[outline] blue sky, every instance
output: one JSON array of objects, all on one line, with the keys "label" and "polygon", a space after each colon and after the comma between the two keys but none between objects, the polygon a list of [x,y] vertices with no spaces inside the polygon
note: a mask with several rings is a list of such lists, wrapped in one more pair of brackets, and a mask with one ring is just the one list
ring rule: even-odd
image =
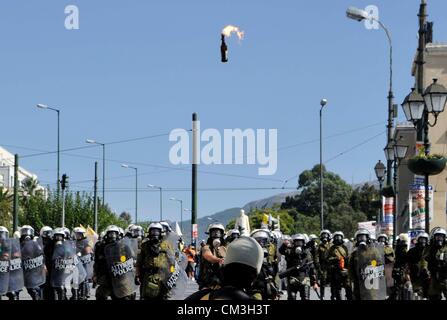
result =
[{"label": "blue sky", "polygon": [[[412,87],[411,66],[417,44],[417,16],[419,1],[357,1],[353,0],[275,1],[172,1],[19,1],[0,2],[0,98],[2,125],[1,145],[23,156],[36,152],[28,149],[56,150],[56,114],[33,107],[39,102],[61,108],[62,148],[84,146],[87,138],[107,142],[167,133],[176,128],[191,128],[191,112],[198,112],[202,128],[253,128],[278,129],[278,146],[299,145],[278,152],[278,170],[276,175],[259,179],[256,166],[228,165],[204,167],[199,169],[220,174],[199,173],[199,188],[260,188],[282,187],[283,181],[319,162],[318,125],[319,100],[324,97],[329,100],[325,115],[325,137],[353,130],[350,134],[339,135],[325,141],[325,159],[329,159],[383,132],[381,136],[327,163],[328,169],[341,175],[346,181],[358,183],[374,178],[373,168],[378,159],[383,159],[387,110],[388,62],[388,45],[383,30],[367,30],[362,24],[345,18],[345,11],[348,6],[376,5],[380,10],[380,18],[391,30],[394,43],[394,76],[396,103],[400,103]],[[144,219],[156,219],[159,211],[158,192],[148,192],[147,184],[159,185],[169,189],[190,188],[190,172],[186,170],[167,170],[156,166],[172,167],[167,156],[171,145],[166,135],[156,138],[108,146],[107,152],[107,187],[106,199],[116,212],[134,211],[133,172],[120,167],[120,162],[134,163],[140,169],[140,177],[139,216]],[[276,190],[250,190],[246,191],[204,191],[199,193],[199,217],[280,192]],[[93,159],[62,154],[61,171],[69,174],[73,190],[92,191]],[[21,165],[37,174],[42,184],[54,184],[56,173],[56,156],[52,155],[22,159]],[[444,0],[431,0],[428,7],[429,19],[435,21],[435,41],[447,40],[447,23],[442,14],[447,8]],[[220,31],[226,24],[235,24],[245,31],[245,39],[240,43],[233,37],[227,41],[230,61],[225,65],[220,62]],[[167,218],[178,219],[179,207],[169,197],[183,198],[186,209],[190,207],[190,191],[165,191],[164,212]],[[80,9],[80,30],[67,31],[64,27],[64,8],[72,3]],[[101,159],[101,148],[71,151],[72,154]],[[295,178],[285,185],[292,188],[296,186]],[[228,175],[244,175],[239,179]],[[399,121],[404,119],[400,108]]]}]

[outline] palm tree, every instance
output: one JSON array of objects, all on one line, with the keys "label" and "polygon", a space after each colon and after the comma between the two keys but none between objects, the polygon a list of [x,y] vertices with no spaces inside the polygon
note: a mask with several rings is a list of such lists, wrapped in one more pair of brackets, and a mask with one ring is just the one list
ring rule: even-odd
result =
[{"label": "palm tree", "polygon": [[39,185],[39,182],[35,179],[32,177],[28,177],[30,178],[25,178],[22,182],[22,192],[24,196],[34,196],[37,189]]}]

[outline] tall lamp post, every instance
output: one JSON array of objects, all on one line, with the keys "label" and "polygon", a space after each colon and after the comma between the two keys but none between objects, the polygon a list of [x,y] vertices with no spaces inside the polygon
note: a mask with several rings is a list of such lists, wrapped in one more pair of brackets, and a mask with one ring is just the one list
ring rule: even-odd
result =
[{"label": "tall lamp post", "polygon": [[[355,20],[360,22],[366,20],[371,20],[376,21],[385,32],[388,40],[389,46],[389,90],[387,100],[388,98],[388,110],[387,133],[387,145],[391,143],[393,139],[392,137],[393,123],[393,117],[396,117],[394,110],[394,105],[393,98],[394,100],[393,89],[393,48],[391,34],[388,28],[378,19],[370,15],[365,10],[357,9],[359,8],[349,7],[346,13],[348,18]],[[386,173],[387,175],[386,184],[391,187],[392,179],[392,169],[393,161],[387,160]]]},{"label": "tall lamp post", "polygon": [[135,224],[139,223],[138,222],[138,168],[130,166],[126,164],[122,164],[121,167],[135,170]]},{"label": "tall lamp post", "polygon": [[180,204],[180,215],[181,213],[180,218],[181,218],[180,225],[180,229],[182,232],[183,234],[183,227],[182,229],[183,225],[183,200],[178,199],[174,198],[170,198],[169,200],[179,202]]},{"label": "tall lamp post", "polygon": [[159,189],[160,193],[160,221],[163,221],[163,207],[162,202],[163,204],[162,195],[162,189],[164,188],[150,184],[147,186],[150,188]]},{"label": "tall lamp post", "polygon": [[[424,152],[427,157],[430,153],[429,127],[433,127],[436,125],[439,114],[444,111],[447,99],[447,89],[442,85],[437,82],[437,79],[433,79],[433,83],[426,89],[423,95],[422,95],[414,89],[412,91],[405,99],[402,105],[407,120],[413,122],[414,126],[422,125],[424,142]],[[430,207],[429,190],[429,175],[425,174],[424,180],[425,194],[425,232],[429,233],[430,229],[429,220]],[[434,118],[434,122],[430,123],[429,119],[430,113]]]},{"label": "tall lamp post", "polygon": [[37,104],[37,108],[44,109],[46,109],[54,111],[57,113],[57,184],[56,182],[57,188],[57,198],[59,202],[60,190],[60,109],[50,107],[44,104]]},{"label": "tall lamp post", "polygon": [[87,138],[86,143],[90,144],[94,144],[102,146],[102,163],[103,161],[102,168],[102,177],[103,175],[102,182],[102,199],[103,207],[105,204],[105,144],[92,139],[88,139]]},{"label": "tall lamp post", "polygon": [[384,178],[386,173],[386,168],[384,164],[379,160],[377,164],[375,165],[374,169],[377,179],[379,183],[379,189],[380,203],[381,207],[380,208],[380,213],[378,218],[377,221],[380,227],[380,225],[382,220],[383,212],[382,190]]},{"label": "tall lamp post", "polygon": [[393,179],[393,184],[395,192],[395,208],[393,218],[393,225],[394,235],[397,236],[397,215],[399,211],[398,204],[399,199],[398,176],[398,169],[403,159],[406,157],[408,149],[408,145],[404,145],[399,141],[403,138],[401,136],[400,140],[394,142],[393,146],[392,144],[394,155],[394,163],[393,172],[394,170]]},{"label": "tall lamp post", "polygon": [[324,185],[323,170],[323,145],[322,141],[323,137],[322,138],[323,132],[323,124],[322,120],[323,110],[325,106],[327,103],[327,99],[322,99],[320,102],[320,114],[319,112],[320,118],[320,224],[321,230],[324,230],[324,193],[323,189]]}]

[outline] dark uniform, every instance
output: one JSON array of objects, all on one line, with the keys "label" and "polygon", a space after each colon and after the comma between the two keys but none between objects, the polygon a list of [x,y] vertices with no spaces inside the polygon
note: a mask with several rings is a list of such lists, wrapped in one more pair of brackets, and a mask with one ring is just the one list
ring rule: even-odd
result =
[{"label": "dark uniform", "polygon": [[221,265],[218,263],[211,263],[203,257],[206,252],[211,252],[215,257],[219,258],[224,259],[226,255],[226,247],[222,245],[216,248],[214,248],[212,244],[209,244],[204,246],[201,250],[200,258],[199,285],[199,289],[206,288],[210,288],[220,286],[222,282],[222,278]]},{"label": "dark uniform", "polygon": [[348,273],[348,268],[349,255],[348,250],[345,245],[335,245],[335,244],[330,247],[327,254],[328,268],[328,277],[330,282],[331,290],[331,300],[341,300],[341,289],[344,288],[345,290],[347,300],[352,300],[352,291],[351,284]]},{"label": "dark uniform", "polygon": [[411,281],[413,289],[413,292],[422,298],[428,298],[428,288],[429,282],[427,279],[423,280],[420,276],[420,264],[425,247],[419,243],[416,243],[415,247],[411,248],[407,253],[407,261],[408,267],[407,269],[410,276]]},{"label": "dark uniform", "polygon": [[315,266],[317,274],[317,280],[318,278],[321,294],[320,299],[323,300],[324,298],[325,285],[329,284],[328,273],[328,267],[329,267],[327,259],[327,255],[331,245],[328,241],[327,243],[321,243],[319,244],[314,257]]},{"label": "dark uniform", "polygon": [[137,270],[139,270],[139,276],[141,280],[141,298],[145,300],[166,300],[169,296],[169,289],[167,286],[164,278],[167,274],[167,272],[171,266],[168,257],[174,257],[175,255],[174,251],[170,242],[163,240],[161,242],[149,240],[142,242],[140,255],[138,256],[137,263]]},{"label": "dark uniform", "polygon": [[107,243],[103,241],[99,241],[95,244],[94,266],[94,275],[95,281],[98,286],[96,290],[96,300],[107,300],[109,296],[113,298],[113,294],[112,281],[108,269],[107,262],[105,254],[105,247]]},{"label": "dark uniform", "polygon": [[398,240],[395,250],[395,260],[394,267],[392,272],[392,276],[394,280],[394,286],[392,296],[391,294],[390,299],[399,300],[406,300],[407,298],[405,294],[406,289],[406,284],[408,279],[407,274],[408,274],[407,267],[407,245],[406,241]]},{"label": "dark uniform", "polygon": [[[423,250],[422,258],[420,264],[422,276],[423,279],[430,279],[428,291],[428,296],[430,300],[442,300],[442,293],[446,299],[447,297],[447,242],[444,235],[444,241],[437,241],[436,238],[432,240],[431,244]],[[435,237],[437,236],[435,232]]]},{"label": "dark uniform", "polygon": [[310,300],[310,287],[316,283],[315,271],[311,254],[309,250],[304,248],[296,251],[297,247],[284,243],[279,250],[280,254],[284,255],[287,263],[287,270],[294,269],[287,278],[288,282],[287,288],[288,300],[296,300],[296,292],[300,293],[301,300]]}]

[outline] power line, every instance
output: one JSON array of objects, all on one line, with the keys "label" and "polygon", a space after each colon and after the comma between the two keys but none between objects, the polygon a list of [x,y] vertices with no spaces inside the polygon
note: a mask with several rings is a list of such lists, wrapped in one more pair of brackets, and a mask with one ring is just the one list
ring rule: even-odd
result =
[{"label": "power line", "polygon": [[[147,136],[134,138],[122,140],[115,141],[104,143],[104,144],[108,145],[119,144],[137,141],[150,139],[165,136],[170,135],[171,132],[167,133],[164,133]],[[98,146],[96,145],[83,145],[85,146],[74,147],[61,150],[60,149],[60,153],[63,153],[71,151],[86,149],[92,148],[96,148]],[[40,152],[39,153],[24,155],[20,157],[23,158],[27,158],[39,156],[43,155],[47,155],[57,153],[57,151],[51,151],[39,150]],[[190,129],[191,130],[186,130],[189,132],[193,131]]]},{"label": "power line", "polygon": [[343,155],[358,148],[359,147],[367,143],[384,134],[387,131],[383,131],[378,134],[358,144],[357,144],[350,148],[329,159],[324,162],[327,163],[334,160]]},{"label": "power line", "polygon": [[[352,151],[365,144],[382,135],[387,131],[383,131],[378,134],[373,136],[358,144],[357,144],[350,148],[327,160],[326,159],[325,164],[336,159],[341,156]],[[284,182],[283,187],[292,179],[296,178],[300,175],[298,174],[295,175],[282,181]]]}]

